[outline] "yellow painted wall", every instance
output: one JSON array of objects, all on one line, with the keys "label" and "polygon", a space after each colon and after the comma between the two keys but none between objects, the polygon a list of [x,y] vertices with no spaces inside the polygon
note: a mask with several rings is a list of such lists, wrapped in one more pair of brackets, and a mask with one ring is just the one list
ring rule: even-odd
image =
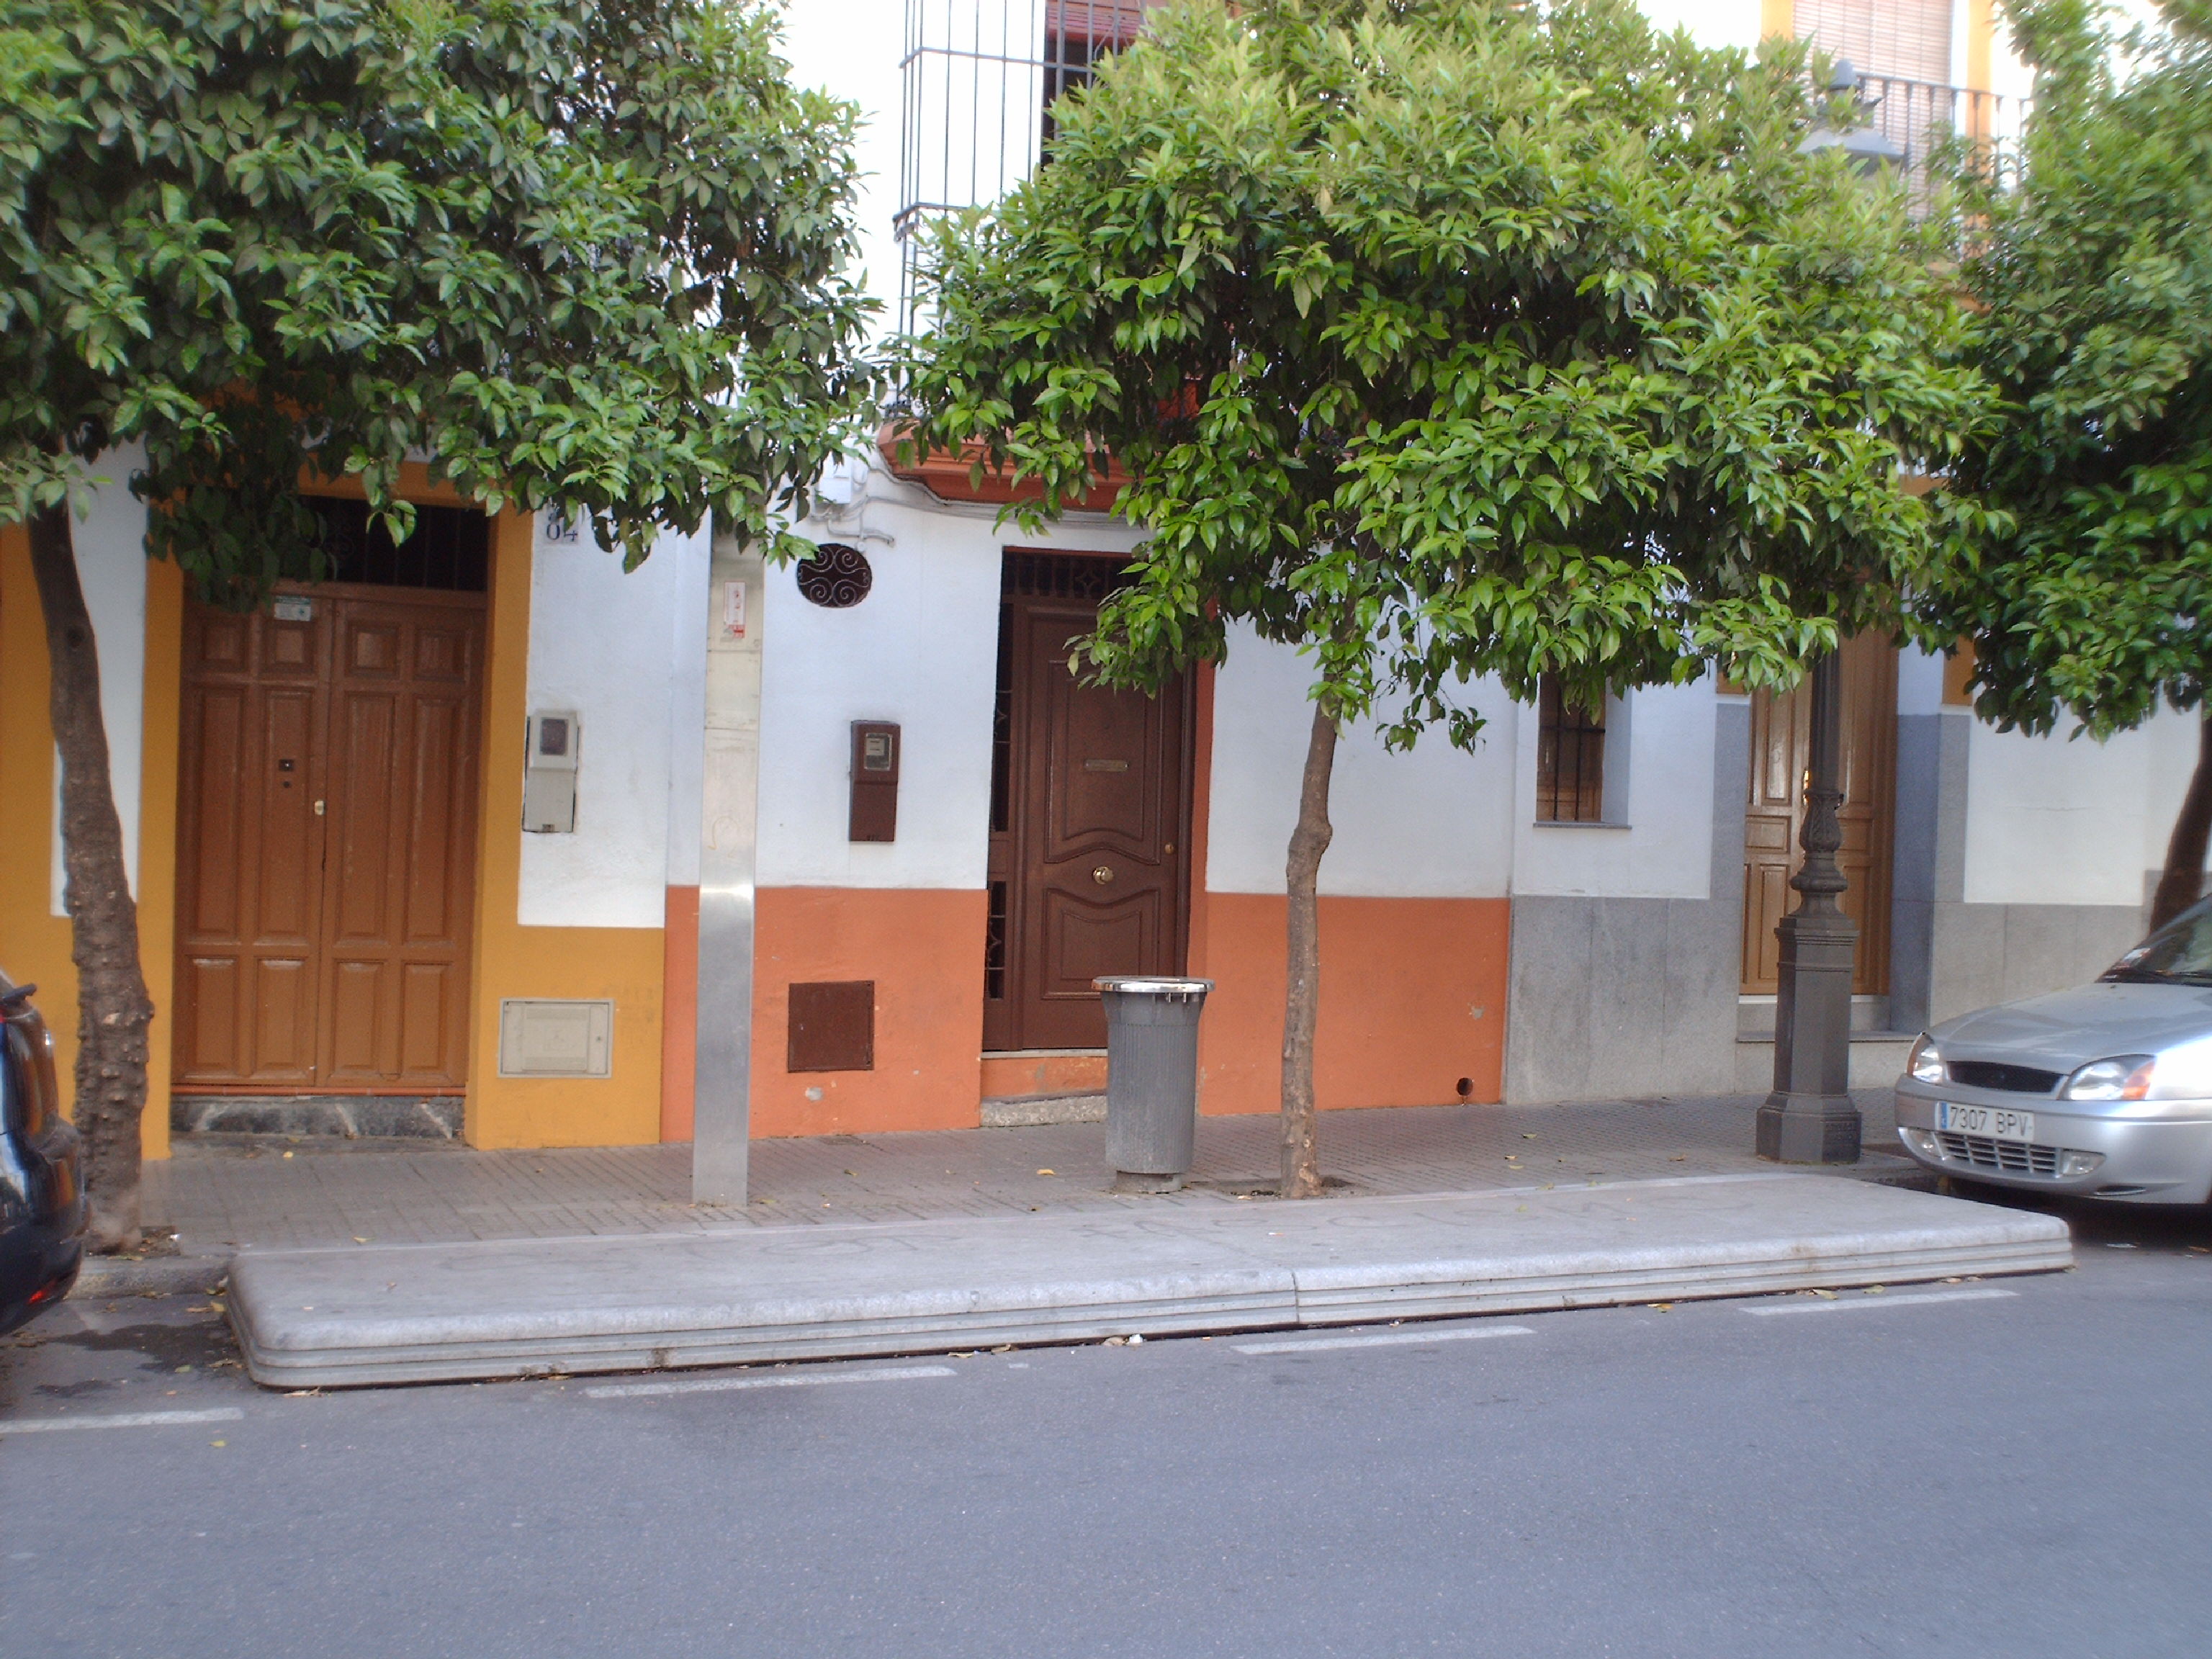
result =
[{"label": "yellow painted wall", "polygon": [[1787,39],[1794,38],[1796,33],[1795,13],[1795,0],[1761,0],[1761,37],[1765,38],[1778,36]]},{"label": "yellow painted wall", "polygon": [[168,1157],[173,1027],[167,1015],[173,1005],[176,894],[176,839],[180,712],[182,623],[185,585],[182,570],[167,561],[149,561],[147,576],[140,826],[138,920],[142,968],[156,1013],[149,1035],[148,1103],[141,1125],[143,1156],[158,1158]]},{"label": "yellow painted wall", "polygon": [[[524,927],[519,923],[522,780],[526,719],[526,680],[533,523],[527,514],[508,514],[494,526],[472,991],[474,1006],[465,1135],[472,1146],[495,1147],[647,1144],[660,1139],[664,930]],[[605,1079],[512,1079],[497,1076],[501,1000],[530,997],[614,1000],[612,1074]]]},{"label": "yellow painted wall", "polygon": [[[64,1099],[73,1102],[77,987],[69,921],[51,913],[55,757],[50,720],[49,661],[26,534],[19,525],[0,528],[0,965],[16,981],[39,984],[38,1003],[56,1039],[58,1078]],[[147,614],[149,653],[145,685],[148,724],[143,746],[138,891],[141,965],[154,1001],[148,1103],[142,1123],[142,1147],[148,1158],[168,1156],[169,1038],[166,1018],[173,960],[177,655],[182,577],[173,565],[149,563]]]}]

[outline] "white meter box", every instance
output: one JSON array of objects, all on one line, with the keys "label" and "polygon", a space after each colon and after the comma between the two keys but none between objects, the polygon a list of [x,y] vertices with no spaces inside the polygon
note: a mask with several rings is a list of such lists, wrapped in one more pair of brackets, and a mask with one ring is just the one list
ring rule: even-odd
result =
[{"label": "white meter box", "polygon": [[612,1000],[507,999],[501,1001],[498,1072],[504,1078],[605,1078],[611,1074]]},{"label": "white meter box", "polygon": [[575,826],[577,778],[580,743],[580,721],[573,710],[541,710],[529,715],[524,796],[524,830],[534,833],[573,833]]}]

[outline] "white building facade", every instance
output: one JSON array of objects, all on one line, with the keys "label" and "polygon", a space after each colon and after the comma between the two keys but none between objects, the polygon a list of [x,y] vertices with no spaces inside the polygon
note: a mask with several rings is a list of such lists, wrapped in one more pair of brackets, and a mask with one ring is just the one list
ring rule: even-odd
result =
[{"label": "white building facade", "polygon": [[[805,566],[764,570],[742,550],[671,535],[635,574],[552,518],[486,520],[418,478],[459,549],[436,585],[374,557],[227,635],[142,554],[143,514],[114,474],[79,536],[158,1019],[149,1154],[178,1127],[237,1127],[319,1102],[368,1127],[428,1121],[483,1146],[605,1145],[951,1127],[1048,1116],[1104,1082],[1094,971],[1177,971],[1214,980],[1200,1046],[1204,1112],[1268,1112],[1279,1101],[1286,856],[1309,718],[1307,664],[1249,635],[1157,702],[1078,690],[1054,658],[1140,540],[1107,511],[1072,512],[1047,535],[1023,535],[955,465],[901,469],[880,453],[840,468],[802,532],[826,550]],[[1487,725],[1473,754],[1432,738],[1392,756],[1369,726],[1343,734],[1324,866],[1318,1097],[1329,1108],[1763,1091],[1771,1073],[1772,927],[1789,896],[1804,721],[1799,699],[1745,696],[1711,678],[1622,697],[1595,720],[1475,688]],[[1848,863],[1863,930],[1855,1073],[1886,1082],[1913,1032],[1954,1012],[2091,978],[2134,940],[2196,753],[2196,721],[2169,714],[2106,744],[2000,734],[1972,716],[1959,665],[1863,640],[1851,647]],[[1035,164],[1048,95],[1140,22],[1141,6],[1072,0],[847,0],[792,9],[785,44],[797,76],[862,107],[863,246],[870,285],[895,319],[907,291],[901,233],[935,210],[987,201]],[[1872,76],[2016,98],[2023,88],[1984,0],[1650,3],[1654,16],[1723,46],[1808,32]],[[11,975],[70,987],[49,740],[0,736],[0,924]],[[0,698],[43,708],[44,648],[21,534],[0,537]],[[381,680],[387,640],[416,654]],[[434,759],[450,788],[410,784]]]}]

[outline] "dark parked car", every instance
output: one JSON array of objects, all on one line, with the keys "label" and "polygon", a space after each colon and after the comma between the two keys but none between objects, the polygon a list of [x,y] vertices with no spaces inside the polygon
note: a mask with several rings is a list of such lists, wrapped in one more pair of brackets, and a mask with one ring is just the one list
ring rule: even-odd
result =
[{"label": "dark parked car", "polygon": [[60,1113],[50,1033],[31,1000],[35,986],[15,986],[0,973],[0,1334],[14,1329],[63,1299],[74,1283],[81,1264],[86,1212],[79,1176],[77,1131]]}]

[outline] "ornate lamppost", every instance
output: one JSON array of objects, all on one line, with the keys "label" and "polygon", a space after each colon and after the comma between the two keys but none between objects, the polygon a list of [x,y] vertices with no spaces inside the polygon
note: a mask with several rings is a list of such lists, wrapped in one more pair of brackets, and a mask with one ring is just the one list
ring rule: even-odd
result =
[{"label": "ornate lamppost", "polygon": [[[1784,1163],[1847,1164],[1859,1160],[1863,1120],[1848,1091],[1853,970],[1858,930],[1839,903],[1848,884],[1836,856],[1840,849],[1842,682],[1840,658],[1831,651],[1812,665],[1810,762],[1805,785],[1807,811],[1800,838],[1804,860],[1790,883],[1801,902],[1778,925],[1779,957],[1773,1088],[1757,1114],[1756,1154]],[[1863,121],[1844,131],[1818,128],[1799,146],[1803,154],[1841,148],[1857,170],[1869,175],[1904,162],[1904,148]],[[1869,113],[1855,69],[1845,60],[1837,63],[1829,89]]]},{"label": "ornate lamppost", "polygon": [[1799,838],[1805,860],[1790,884],[1801,895],[1800,904],[1778,924],[1779,957],[1773,1090],[1757,1112],[1756,1152],[1763,1158],[1790,1163],[1843,1164],[1857,1162],[1861,1147],[1861,1115],[1849,1094],[1849,1057],[1853,969],[1858,929],[1838,902],[1848,884],[1837,858],[1841,844],[1841,664],[1832,651],[1816,660],[1811,673],[1811,738],[1805,821]]}]

